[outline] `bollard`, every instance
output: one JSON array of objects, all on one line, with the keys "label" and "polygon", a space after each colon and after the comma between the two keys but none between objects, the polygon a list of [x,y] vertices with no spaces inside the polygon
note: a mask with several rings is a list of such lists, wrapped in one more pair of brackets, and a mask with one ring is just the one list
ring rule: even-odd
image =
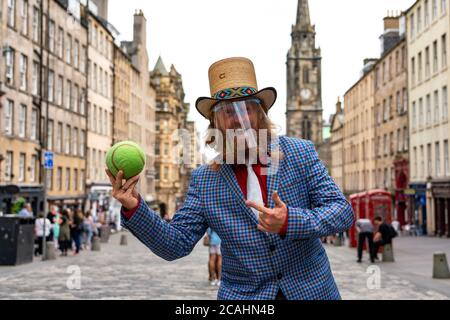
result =
[{"label": "bollard", "polygon": [[98,236],[94,236],[92,240],[92,249],[90,250],[95,251],[99,251],[101,250],[100,239]]},{"label": "bollard", "polygon": [[111,230],[109,226],[108,226],[105,225],[100,227],[101,230],[100,231],[101,238],[100,236],[101,242],[102,243],[108,243],[109,241]]},{"label": "bollard", "polygon": [[46,242],[46,246],[45,257],[44,255],[42,259],[43,261],[52,260],[56,260],[55,246],[54,242]]},{"label": "bollard", "polygon": [[436,252],[435,254],[434,252],[433,267],[433,278],[436,279],[450,279],[450,273],[448,264],[446,256],[446,254],[442,252]]},{"label": "bollard", "polygon": [[382,261],[385,262],[395,262],[394,257],[393,251],[392,244],[385,244],[384,247],[382,257]]},{"label": "bollard", "polygon": [[127,246],[128,244],[127,239],[127,235],[123,234],[121,235],[120,244],[122,246]]}]

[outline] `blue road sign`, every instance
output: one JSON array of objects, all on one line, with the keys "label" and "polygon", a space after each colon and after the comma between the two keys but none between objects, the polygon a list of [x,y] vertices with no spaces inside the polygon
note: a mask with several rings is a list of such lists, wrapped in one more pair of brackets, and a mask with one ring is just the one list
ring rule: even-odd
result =
[{"label": "blue road sign", "polygon": [[52,170],[54,166],[54,153],[48,151],[44,153],[44,168],[48,170]]}]

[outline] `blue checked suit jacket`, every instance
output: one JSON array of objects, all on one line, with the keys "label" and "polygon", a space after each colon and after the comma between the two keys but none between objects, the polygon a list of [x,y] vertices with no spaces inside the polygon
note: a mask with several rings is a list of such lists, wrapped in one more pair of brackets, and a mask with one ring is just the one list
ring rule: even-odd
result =
[{"label": "blue checked suit jacket", "polygon": [[222,280],[217,299],[247,300],[260,299],[266,300],[274,299],[279,289],[291,300],[315,300],[319,299],[332,300],[341,298],[332,274],[327,256],[319,238],[350,229],[354,219],[352,208],[329,175],[319,159],[312,142],[280,136],[279,143],[285,159],[280,160],[276,173],[267,177],[269,207],[275,207],[271,196],[274,191],[278,191],[280,198],[288,206],[289,216],[288,230],[284,239],[275,234],[266,234],[257,229],[258,221],[252,210],[245,205],[245,200],[233,171],[229,165],[222,165],[220,171],[213,171],[207,166],[202,166],[193,172],[184,206],[176,213],[171,223],[165,222],[142,201],[136,213],[128,220],[122,218],[123,226],[129,230],[155,254],[164,259],[170,261],[187,256],[206,232],[208,226],[215,230],[222,240],[221,247],[223,257]]}]

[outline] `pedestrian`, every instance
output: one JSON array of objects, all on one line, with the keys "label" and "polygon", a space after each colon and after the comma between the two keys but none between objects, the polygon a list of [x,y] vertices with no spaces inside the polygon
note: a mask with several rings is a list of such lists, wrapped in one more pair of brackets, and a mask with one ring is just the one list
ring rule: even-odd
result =
[{"label": "pedestrian", "polygon": [[56,245],[58,242],[60,229],[59,228],[59,222],[60,216],[58,212],[58,207],[54,205],[52,205],[48,214],[47,215],[47,220],[48,218],[52,225],[52,231],[50,235],[50,241],[53,241]]},{"label": "pedestrian", "polygon": [[220,247],[221,241],[219,237],[215,231],[208,227],[207,233],[209,241],[209,261],[208,265],[209,273],[209,281],[212,286],[220,286],[221,282],[222,257]]},{"label": "pedestrian", "polygon": [[90,211],[86,211],[83,222],[84,227],[83,230],[83,244],[85,249],[90,249],[93,235],[94,234],[95,224],[91,215]]},{"label": "pedestrian", "polygon": [[19,217],[24,218],[32,218],[34,215],[32,209],[32,207],[30,203],[25,203],[22,208],[18,214]]},{"label": "pedestrian", "polygon": [[48,242],[50,239],[50,234],[52,226],[50,221],[46,218],[45,217],[44,213],[39,213],[38,218],[35,222],[35,227],[34,231],[35,235],[35,245],[36,243],[37,247],[35,250],[35,256],[39,256],[43,254],[43,246],[44,230],[44,226],[45,228],[45,242]]},{"label": "pedestrian", "polygon": [[113,187],[112,195],[122,204],[123,225],[153,252],[169,262],[187,256],[210,227],[220,236],[223,261],[220,287],[217,299],[274,299],[278,300],[317,299],[335,300],[341,298],[333,276],[326,253],[320,239],[349,229],[353,223],[353,214],[351,206],[328,173],[317,153],[313,143],[300,139],[278,136],[276,128],[268,117],[269,110],[274,104],[277,96],[275,88],[257,89],[255,70],[251,61],[245,58],[229,58],[213,64],[209,70],[211,98],[198,98],[196,108],[210,122],[206,143],[218,155],[213,161],[193,171],[186,199],[181,209],[176,212],[170,224],[166,222],[148,206],[135,187],[139,181],[139,175],[123,182],[124,173],[120,170],[116,177],[106,170]]},{"label": "pedestrian", "polygon": [[84,222],[83,224],[84,217],[83,212],[79,209],[77,210],[76,210],[73,217],[72,226],[72,233],[73,239],[75,246],[75,251],[74,255],[80,254],[79,253],[81,249],[81,237],[82,237]]},{"label": "pedestrian", "polygon": [[360,263],[362,262],[363,247],[367,238],[368,244],[368,252],[370,256],[370,260],[373,264],[375,261],[373,241],[373,237],[374,227],[370,219],[358,219],[355,224],[358,235],[358,245],[357,252],[358,258],[357,262]]},{"label": "pedestrian", "polygon": [[377,216],[374,220],[376,231],[374,238],[374,251],[373,255],[376,260],[378,260],[378,254],[380,247],[383,247],[388,244],[392,244],[392,239],[396,237],[397,234],[393,227],[389,224],[381,217]]},{"label": "pedestrian", "polygon": [[67,210],[63,210],[62,213],[59,223],[60,223],[59,242],[59,248],[61,252],[61,256],[66,256],[68,255],[68,251],[71,247],[72,240],[71,242],[70,227],[71,222],[70,220],[69,211]]}]

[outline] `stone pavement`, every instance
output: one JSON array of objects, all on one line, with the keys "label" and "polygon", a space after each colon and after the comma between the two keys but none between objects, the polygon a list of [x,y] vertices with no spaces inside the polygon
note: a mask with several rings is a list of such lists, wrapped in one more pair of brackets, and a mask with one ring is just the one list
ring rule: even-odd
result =
[{"label": "stone pavement", "polygon": [[[78,256],[60,257],[55,261],[40,262],[38,258],[33,264],[14,267],[0,267],[0,299],[152,299],[171,300],[190,299],[194,300],[207,299],[216,299],[217,288],[210,286],[207,280],[207,248],[199,243],[190,256],[175,262],[167,262],[154,255],[128,232],[128,247],[119,247],[120,235],[113,235],[108,244],[103,244],[100,252],[83,252]],[[356,264],[356,250],[345,247],[326,246],[335,278],[344,299],[384,299],[388,300],[407,299],[450,299],[450,280],[435,280],[431,279],[432,255],[433,251],[445,251],[450,259],[450,240],[431,238],[399,238],[395,243],[396,263],[376,263],[380,271],[380,289],[376,288],[377,281],[370,280],[373,275],[366,272],[370,263]],[[69,289],[67,285],[78,284],[73,281],[75,275],[74,270],[81,272],[80,290]]]}]

